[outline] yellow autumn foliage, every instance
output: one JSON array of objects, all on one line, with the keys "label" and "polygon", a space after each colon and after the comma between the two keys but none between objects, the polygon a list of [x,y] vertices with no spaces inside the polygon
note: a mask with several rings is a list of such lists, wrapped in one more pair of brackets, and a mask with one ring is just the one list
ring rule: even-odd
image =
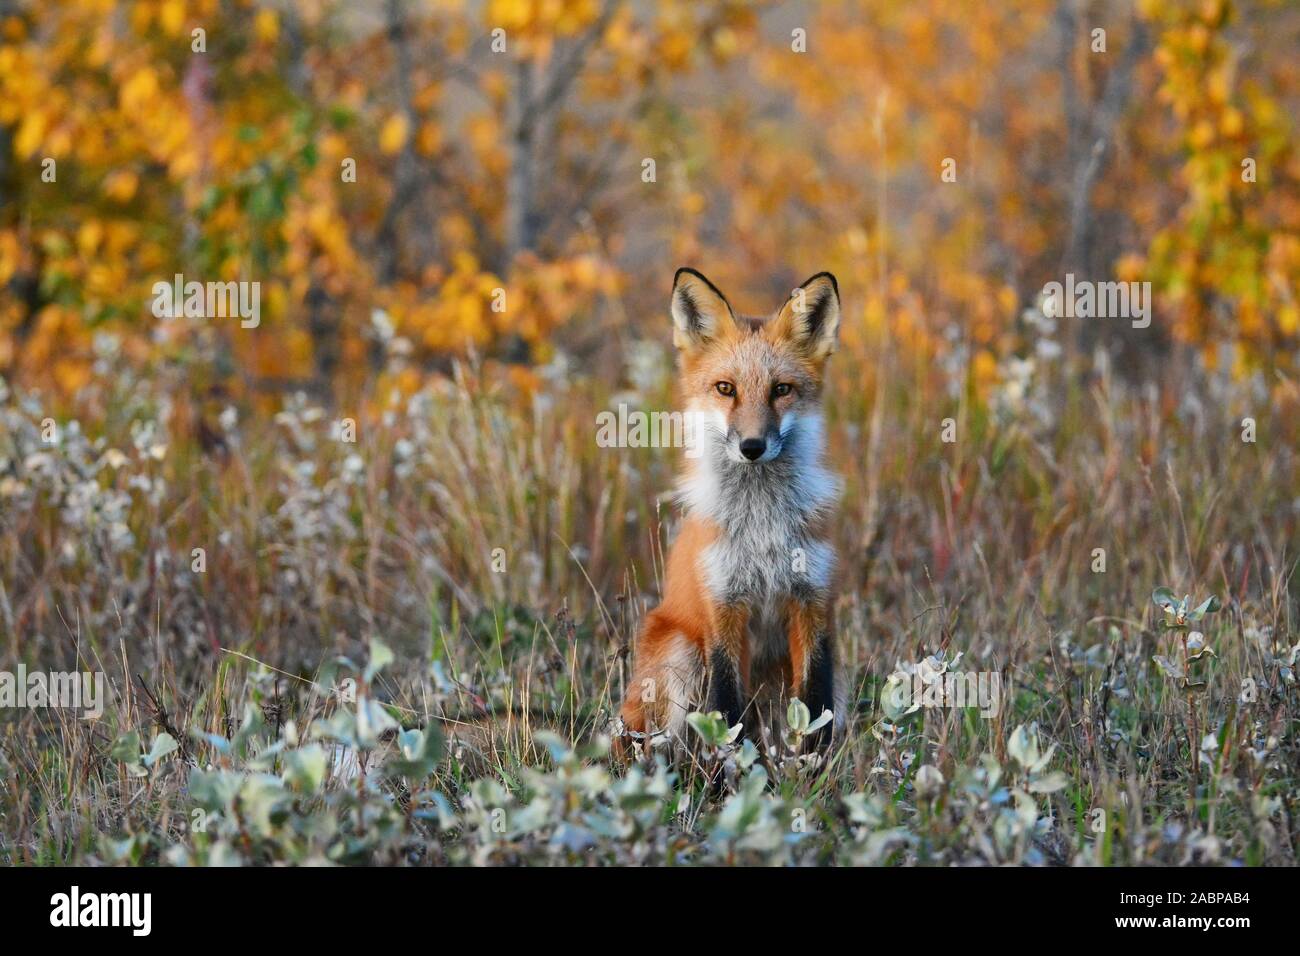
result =
[{"label": "yellow autumn foliage", "polygon": [[[1270,364],[1292,372],[1300,327],[1300,158],[1293,147],[1298,69],[1284,47],[1298,15],[1281,4],[1140,2],[1135,16],[1108,15],[1109,51],[1093,55],[1085,29],[1065,63],[1058,55],[1058,4],[1040,0],[981,5],[829,1],[806,8],[803,53],[776,4],[529,0],[395,5],[402,18],[332,0],[71,0],[20,4],[0,22],[0,128],[5,188],[0,198],[0,374],[68,387],[84,382],[97,333],[116,335],[125,354],[203,367],[195,381],[223,377],[234,391],[322,378],[413,381],[471,351],[520,364],[545,362],[557,351],[614,349],[627,329],[658,332],[667,278],[680,263],[714,263],[717,280],[756,307],[819,268],[839,274],[852,320],[841,333],[850,348],[906,348],[924,369],[959,358],[977,385],[993,380],[1006,357],[1035,347],[1021,325],[1045,283],[1060,278],[1076,208],[1091,277],[1153,283],[1158,337],[1212,352],[1220,343],[1239,344],[1243,371]],[[149,307],[153,286],[178,274],[199,281],[259,281],[264,320],[254,332],[231,322],[158,324]],[[1072,193],[1088,152],[1082,132],[1103,121],[1102,98],[1130,46],[1140,50],[1097,173],[1080,204]],[[1066,77],[1083,119],[1067,117]]]}]

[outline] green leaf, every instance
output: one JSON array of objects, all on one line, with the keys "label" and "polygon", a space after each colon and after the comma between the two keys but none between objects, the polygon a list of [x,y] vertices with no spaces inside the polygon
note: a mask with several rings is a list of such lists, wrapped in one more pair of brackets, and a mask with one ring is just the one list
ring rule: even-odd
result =
[{"label": "green leaf", "polygon": [[1030,775],[1036,775],[1046,768],[1057,747],[1057,743],[1052,743],[1047,750],[1040,758],[1027,768]]},{"label": "green leaf", "polygon": [[1157,587],[1152,594],[1152,600],[1156,605],[1166,609],[1177,607],[1178,601],[1173,591],[1167,587]]},{"label": "green leaf", "polygon": [[129,765],[139,764],[141,755],[139,736],[137,732],[131,731],[118,737],[110,749],[110,756]]},{"label": "green leaf", "polygon": [[238,792],[243,780],[243,775],[232,771],[219,770],[205,771],[196,767],[191,769],[187,790],[191,799],[197,806],[212,812],[221,812],[226,810]]},{"label": "green leaf", "polygon": [[829,709],[823,709],[821,715],[807,727],[805,733],[810,734],[814,733],[833,720],[833,712]]},{"label": "green leaf", "polygon": [[143,757],[143,763],[149,767],[153,767],[164,757],[178,750],[179,744],[169,733],[161,732],[154,739],[149,753]]},{"label": "green leaf", "polygon": [[1007,748],[1009,755],[1023,767],[1027,769],[1038,763],[1040,756],[1039,744],[1036,725],[1028,726],[1022,724],[1015,728],[1008,740]]},{"label": "green leaf", "polygon": [[811,715],[809,709],[798,697],[791,699],[787,711],[787,722],[791,731],[802,734],[807,732],[811,721]]},{"label": "green leaf", "polygon": [[[390,777],[401,776],[417,780],[425,778],[432,773],[443,753],[443,742],[439,728],[431,722],[426,728],[405,730],[399,733],[399,745],[402,757],[390,759],[384,766],[384,773]],[[546,734],[556,739],[566,756],[571,754],[566,742],[556,734]],[[557,764],[561,762],[561,758],[555,758]],[[539,732],[538,737],[542,737],[544,732]]]},{"label": "green leaf", "polygon": [[896,672],[888,678],[880,693],[880,702],[882,711],[888,720],[896,723],[903,717],[919,709],[920,703],[913,701],[913,682],[905,675]]},{"label": "green leaf", "polygon": [[311,744],[285,754],[283,763],[284,769],[282,776],[285,783],[295,790],[305,793],[316,793],[323,784],[327,765],[327,756],[323,748],[318,744]]},{"label": "green leaf", "polygon": [[688,724],[702,739],[708,746],[719,747],[727,743],[728,729],[720,711],[714,711],[709,713],[693,712],[687,715],[686,719]]},{"label": "green leaf", "polygon": [[395,661],[395,656],[389,647],[377,639],[372,639],[370,645],[370,658],[364,672],[365,681],[370,682],[385,667]]},{"label": "green leaf", "polygon": [[1208,613],[1214,613],[1221,609],[1222,605],[1217,596],[1212,596],[1188,613],[1188,617],[1192,620],[1201,620]]},{"label": "green leaf", "polygon": [[215,749],[218,753],[224,756],[228,756],[231,752],[232,748],[231,743],[227,738],[217,734],[205,732],[195,729],[190,732],[191,737],[198,741],[205,742]]},{"label": "green leaf", "polygon": [[742,771],[746,771],[756,762],[760,755],[756,746],[750,739],[746,738],[739,752],[736,757],[737,764]]},{"label": "green leaf", "polygon": [[1060,771],[1053,771],[1030,781],[1027,788],[1034,793],[1045,794],[1055,792],[1065,787],[1071,782],[1071,778],[1066,774]]},{"label": "green leaf", "polygon": [[361,748],[373,748],[378,745],[384,733],[398,726],[397,722],[392,718],[382,704],[368,697],[363,697],[358,702],[356,718],[356,736],[358,744]]},{"label": "green leaf", "polygon": [[256,835],[266,837],[271,835],[273,830],[272,816],[278,806],[287,796],[280,778],[265,774],[250,774],[244,780],[238,794],[240,815],[248,829]]}]

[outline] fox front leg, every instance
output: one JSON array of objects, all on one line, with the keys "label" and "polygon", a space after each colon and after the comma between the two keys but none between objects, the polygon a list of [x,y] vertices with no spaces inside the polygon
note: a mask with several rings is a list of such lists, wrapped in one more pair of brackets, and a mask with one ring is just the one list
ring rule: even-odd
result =
[{"label": "fox front leg", "polygon": [[718,614],[717,633],[709,648],[708,661],[708,682],[706,710],[720,712],[729,728],[741,722],[744,711],[744,694],[748,679],[749,656],[746,635],[747,612],[738,608],[725,608]]},{"label": "fox front leg", "polygon": [[[816,594],[794,598],[787,610],[787,633],[791,666],[794,677],[794,695],[802,699],[814,721],[826,710],[835,711],[835,651],[828,602]],[[837,719],[818,729],[808,740],[813,749],[824,750],[831,744],[834,726],[842,721],[842,715],[836,715]]]}]

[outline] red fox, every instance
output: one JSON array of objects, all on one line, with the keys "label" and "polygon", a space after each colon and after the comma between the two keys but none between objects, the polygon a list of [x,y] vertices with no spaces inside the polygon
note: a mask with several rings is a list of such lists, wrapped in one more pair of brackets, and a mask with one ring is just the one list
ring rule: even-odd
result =
[{"label": "red fox", "polygon": [[845,714],[838,698],[832,614],[835,554],[826,532],[840,483],[823,465],[822,385],[826,362],[836,347],[841,307],[835,277],[823,271],[804,282],[772,318],[738,317],[724,295],[698,271],[684,267],[676,273],[671,300],[674,344],[679,351],[682,402],[695,427],[695,443],[677,491],[686,515],[667,560],[664,601],[648,615],[635,643],[633,673],[621,711],[620,750],[626,754],[630,736],[666,731],[680,742],[689,711],[720,711],[730,727],[742,722],[749,737],[781,697],[800,697],[815,718],[830,708],[835,719],[818,731],[812,743],[821,750],[843,731]]}]

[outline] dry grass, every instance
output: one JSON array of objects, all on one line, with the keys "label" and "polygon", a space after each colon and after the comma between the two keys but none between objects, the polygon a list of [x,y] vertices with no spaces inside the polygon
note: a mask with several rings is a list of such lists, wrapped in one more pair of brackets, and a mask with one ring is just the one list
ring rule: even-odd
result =
[{"label": "dry grass", "polygon": [[[656,592],[670,525],[674,451],[596,447],[595,413],[618,399],[605,388],[561,373],[530,395],[489,369],[465,369],[406,403],[322,411],[294,402],[278,414],[248,412],[205,449],[184,423],[199,415],[171,386],[113,368],[83,400],[84,434],[63,421],[57,445],[40,442],[41,404],[7,397],[0,441],[0,669],[102,670],[112,686],[105,716],[88,722],[54,709],[8,709],[0,718],[0,859],[12,863],[338,859],[380,862],[690,861],[1294,863],[1300,849],[1294,665],[1299,467],[1295,407],[1175,362],[1141,385],[1096,373],[1070,380],[1056,367],[1036,367],[1023,394],[1006,387],[987,393],[883,349],[836,356],[830,408],[831,458],[846,481],[838,533],[843,579],[838,635],[857,710],[828,771],[772,757],[765,789],[737,769],[719,794],[691,767],[665,792],[646,782],[654,812],[628,836],[571,837],[619,801],[603,777],[575,784],[582,767],[608,768],[600,754],[568,755],[539,730],[586,743],[605,731],[623,690],[631,638]],[[318,794],[275,809],[265,832],[242,824],[220,838],[193,833],[194,767],[284,773],[271,745],[345,709],[330,689],[349,674],[405,725],[441,727],[449,745],[419,782],[386,780],[374,769],[398,744],[380,743],[361,778],[333,765]],[[961,668],[999,673],[1012,689],[995,719],[961,709],[923,710],[901,725],[883,720],[879,689],[898,663],[962,651]],[[1198,768],[1186,697],[1151,662],[1177,639],[1158,630],[1150,592],[1158,585],[1225,604],[1203,627],[1214,652],[1207,691],[1193,698],[1200,736],[1216,735]],[[1026,819],[1007,790],[1030,782],[1007,745],[1017,726],[1035,723],[1067,785],[1034,797]],[[132,729],[148,744],[162,730],[183,745],[138,777],[113,744]],[[392,647],[398,659],[368,684],[359,672],[372,639]],[[652,409],[668,405],[670,373],[634,398]],[[331,435],[332,419],[358,418],[356,445]],[[229,757],[192,730],[233,740],[250,729]],[[493,829],[490,808],[509,803],[510,828]],[[1244,415],[1258,420],[1258,442],[1240,440]],[[303,835],[331,814],[336,836]],[[192,548],[206,549],[206,573],[191,572]],[[790,826],[791,808],[804,808],[807,831]],[[957,441],[940,440],[946,417],[955,419]],[[1094,548],[1105,548],[1106,572],[1093,572]],[[1241,701],[1246,677],[1258,693]]]}]

